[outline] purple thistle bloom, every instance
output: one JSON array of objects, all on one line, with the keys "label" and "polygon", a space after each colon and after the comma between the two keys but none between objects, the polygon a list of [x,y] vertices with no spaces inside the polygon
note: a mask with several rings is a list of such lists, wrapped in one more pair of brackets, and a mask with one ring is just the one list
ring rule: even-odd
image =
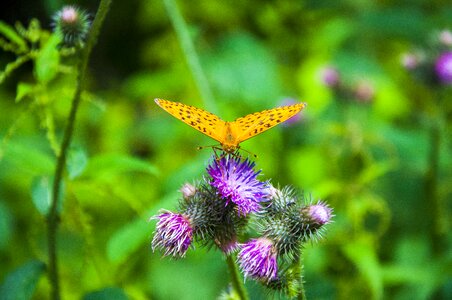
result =
[{"label": "purple thistle bloom", "polygon": [[448,51],[450,52],[445,52],[440,55],[436,61],[435,66],[436,75],[441,82],[447,85],[448,85],[452,84],[452,51]]},{"label": "purple thistle bloom", "polygon": [[310,220],[313,223],[317,225],[324,225],[328,223],[330,223],[332,216],[332,209],[324,203],[320,202],[316,204],[308,206],[307,209],[306,215]]},{"label": "purple thistle bloom", "polygon": [[278,268],[277,263],[277,253],[272,241],[270,239],[261,237],[263,238],[253,239],[242,245],[241,250],[238,255],[238,262],[242,271],[246,277],[254,277],[252,278],[263,280],[267,282],[277,278],[277,272]]},{"label": "purple thistle bloom", "polygon": [[189,220],[187,217],[181,214],[177,214],[170,212],[166,212],[152,218],[160,220],[157,222],[156,229],[152,243],[153,252],[156,248],[163,251],[165,256],[170,255],[174,257],[184,257],[186,252],[192,241],[193,229]]},{"label": "purple thistle bloom", "polygon": [[208,173],[212,177],[211,186],[215,187],[222,198],[226,199],[226,206],[231,201],[237,205],[239,215],[246,215],[252,212],[256,212],[260,210],[260,202],[267,200],[267,184],[256,179],[256,178],[260,171],[255,172],[253,168],[256,164],[247,160],[241,161],[240,158],[227,155],[218,160],[214,160],[212,165],[207,168]]}]

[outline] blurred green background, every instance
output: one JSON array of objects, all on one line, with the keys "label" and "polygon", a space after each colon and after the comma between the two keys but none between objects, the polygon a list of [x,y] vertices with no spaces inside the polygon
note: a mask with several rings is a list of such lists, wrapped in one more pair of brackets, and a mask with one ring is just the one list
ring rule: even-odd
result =
[{"label": "blurred green background", "polygon": [[[147,220],[161,208],[175,209],[179,195],[177,190],[185,182],[192,182],[203,176],[211,151],[207,149],[198,152],[197,146],[214,144],[212,140],[165,113],[152,100],[157,97],[205,108],[227,120],[280,105],[289,99],[309,103],[299,122],[281,125],[242,144],[243,148],[258,155],[257,166],[274,185],[291,185],[316,199],[322,199],[334,208],[335,216],[321,243],[307,245],[303,256],[307,299],[452,299],[451,202],[452,193],[451,118],[452,88],[416,81],[400,64],[401,54],[415,49],[428,48],[435,33],[445,28],[452,29],[452,8],[449,1],[287,1],[177,1],[216,101],[204,102],[162,1],[114,1],[90,60],[87,91],[83,93],[63,188],[58,247],[63,299],[215,299],[229,285],[225,260],[220,252],[197,247],[181,260],[161,259],[160,253],[151,253],[150,244],[155,223]],[[47,263],[46,218],[50,185],[75,86],[75,69],[70,57],[58,56],[51,38],[32,45],[38,57],[10,72],[0,86],[0,279],[2,292],[22,290],[22,297],[5,299],[48,299],[50,286],[41,262]],[[3,1],[0,14],[2,23],[13,27],[17,20],[27,27],[33,18],[39,20],[45,36],[51,29],[52,15],[67,2],[57,0],[37,1]],[[353,88],[365,81],[373,90],[371,100],[359,102],[353,94],[340,96],[322,82],[321,72],[326,65],[339,69],[341,83]],[[246,280],[251,299],[285,298],[278,294],[268,293],[256,283]],[[0,53],[0,69],[4,70],[18,56],[3,49]],[[99,1],[76,1],[79,6],[94,16]]]}]

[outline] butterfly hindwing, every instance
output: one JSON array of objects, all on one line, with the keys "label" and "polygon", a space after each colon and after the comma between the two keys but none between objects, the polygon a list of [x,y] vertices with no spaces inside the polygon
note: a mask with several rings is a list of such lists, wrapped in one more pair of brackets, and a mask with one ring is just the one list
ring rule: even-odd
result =
[{"label": "butterfly hindwing", "polygon": [[223,138],[222,133],[224,132],[225,122],[215,115],[202,109],[187,105],[178,102],[174,102],[162,99],[155,99],[155,101],[159,106],[172,115],[183,122],[204,134],[214,139],[219,142],[221,142]]},{"label": "butterfly hindwing", "polygon": [[305,103],[299,103],[294,105],[280,107],[267,110],[247,115],[243,117],[237,119],[233,122],[231,122],[231,126],[233,126],[237,135],[236,140],[238,144],[273,127],[287,120],[295,115],[307,106]]}]

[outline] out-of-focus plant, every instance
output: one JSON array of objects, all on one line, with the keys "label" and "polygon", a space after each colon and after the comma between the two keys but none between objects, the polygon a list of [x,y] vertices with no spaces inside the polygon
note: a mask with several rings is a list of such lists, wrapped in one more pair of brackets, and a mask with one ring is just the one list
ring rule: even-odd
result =
[{"label": "out-of-focus plant", "polygon": [[[67,6],[54,15],[55,33],[51,34],[47,31],[41,29],[40,24],[37,20],[32,20],[27,30],[18,22],[15,30],[4,23],[0,23],[0,31],[6,39],[0,39],[0,46],[5,50],[14,52],[17,56],[16,60],[8,64],[5,69],[0,75],[0,83],[16,69],[28,60],[32,60],[34,64],[34,75],[36,82],[31,84],[18,83],[16,102],[28,97],[32,99],[30,107],[36,106],[44,112],[42,120],[47,130],[47,136],[56,157],[55,171],[53,176],[39,180],[33,192],[36,207],[45,216],[47,221],[48,273],[51,289],[50,299],[61,299],[57,249],[58,239],[57,235],[61,209],[63,200],[66,161],[73,134],[78,109],[85,86],[86,71],[91,50],[96,42],[101,26],[110,6],[111,0],[102,0],[92,28],[85,13],[73,6]],[[69,112],[61,144],[56,137],[53,118],[54,114],[49,108],[56,99],[51,97],[49,92],[52,82],[62,69],[60,62],[61,54],[68,54],[61,49],[69,49],[69,55],[75,56],[75,69],[68,71],[76,73],[75,86]],[[23,286],[6,282],[1,292],[15,298],[20,294]],[[25,272],[19,273],[17,281],[30,281],[34,284],[39,278],[39,272],[35,271],[32,276]],[[11,126],[7,138],[13,134],[14,126]],[[8,139],[4,137],[2,147],[7,143]],[[84,43],[89,31],[89,38],[86,45]]]}]

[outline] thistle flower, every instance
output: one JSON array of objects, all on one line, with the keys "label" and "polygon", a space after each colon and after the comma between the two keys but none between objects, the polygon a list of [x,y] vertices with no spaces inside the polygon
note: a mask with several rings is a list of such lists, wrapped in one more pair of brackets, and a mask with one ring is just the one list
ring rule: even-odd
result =
[{"label": "thistle flower", "polygon": [[82,47],[85,40],[90,27],[90,23],[88,18],[88,14],[81,10],[75,6],[64,6],[61,10],[56,13],[53,18],[55,31],[61,34],[62,38],[62,45],[69,47]]},{"label": "thistle flower", "polygon": [[267,201],[267,184],[256,179],[257,175],[259,175],[260,171],[255,172],[253,168],[256,164],[247,160],[241,161],[240,157],[234,157],[230,155],[227,155],[219,160],[214,160],[212,165],[211,165],[206,169],[213,180],[209,183],[217,189],[219,195],[226,200],[226,205],[228,205],[230,201],[237,205],[238,213],[240,215],[245,216],[252,212],[256,212],[260,210],[260,202]]},{"label": "thistle flower", "polygon": [[242,245],[241,244],[241,249],[238,255],[238,262],[241,269],[246,277],[250,277],[267,282],[277,279],[277,273],[278,269],[277,262],[277,253],[273,243],[270,239],[263,237],[257,239],[253,239]]},{"label": "thistle flower", "polygon": [[435,63],[435,71],[438,78],[442,83],[448,85],[452,84],[452,51],[448,51],[441,54],[437,59]]},{"label": "thistle flower", "polygon": [[334,88],[339,86],[340,80],[340,76],[338,71],[336,68],[329,66],[325,67],[321,70],[321,79],[324,84],[328,87]]},{"label": "thistle flower", "polygon": [[152,250],[159,249],[164,252],[164,256],[170,255],[176,258],[184,257],[192,241],[193,230],[189,219],[182,214],[178,214],[170,212],[165,212],[152,218],[160,220],[157,223],[156,228],[152,242]]}]

